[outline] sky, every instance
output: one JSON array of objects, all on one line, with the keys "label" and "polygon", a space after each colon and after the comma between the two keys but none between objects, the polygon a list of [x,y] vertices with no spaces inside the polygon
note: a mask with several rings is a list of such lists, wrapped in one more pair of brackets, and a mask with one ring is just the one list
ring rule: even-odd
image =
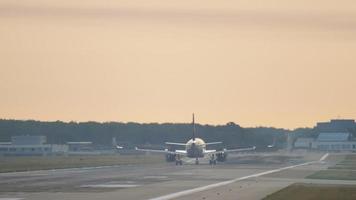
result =
[{"label": "sky", "polygon": [[155,122],[190,122],[192,113],[196,113],[196,122],[203,124],[224,124],[231,121],[245,127],[270,126],[283,128],[312,127],[319,121],[327,121],[333,118],[356,118],[356,2],[352,0],[331,1],[327,0],[272,0],[268,1],[262,0],[191,0],[187,1],[163,0],[1,0],[0,5],[0,118],[11,119],[22,119],[76,121],[113,121],[150,123]]}]

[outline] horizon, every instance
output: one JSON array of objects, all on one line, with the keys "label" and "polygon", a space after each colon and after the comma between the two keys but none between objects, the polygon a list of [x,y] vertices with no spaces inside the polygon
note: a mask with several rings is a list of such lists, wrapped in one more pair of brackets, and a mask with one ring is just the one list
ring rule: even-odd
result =
[{"label": "horizon", "polygon": [[[132,123],[136,123],[141,125],[152,124],[156,124],[160,125],[167,124],[190,124],[193,122],[148,122],[128,121],[95,121],[91,120],[87,121],[80,121],[72,120],[68,121],[58,120],[49,120],[29,119],[18,119],[0,118],[0,120],[9,121],[27,121],[42,122],[47,123],[45,122],[51,123],[55,122],[68,123],[78,123],[76,124],[85,123],[97,123],[101,124],[112,123],[121,123],[125,124]],[[233,123],[238,126],[242,128],[267,128],[282,129],[291,131],[302,128],[300,129],[306,128],[313,129],[316,125],[318,123],[331,122],[329,121],[336,120],[354,120],[355,122],[355,119],[337,118],[339,119],[331,119],[327,121],[322,121],[314,122],[316,123],[312,126],[297,127],[292,129],[290,129],[282,127],[278,127],[267,125],[248,126],[244,126],[239,123],[234,121],[230,121],[222,124],[212,124],[195,122],[195,124],[203,126],[225,126],[229,124],[229,123]]]}]

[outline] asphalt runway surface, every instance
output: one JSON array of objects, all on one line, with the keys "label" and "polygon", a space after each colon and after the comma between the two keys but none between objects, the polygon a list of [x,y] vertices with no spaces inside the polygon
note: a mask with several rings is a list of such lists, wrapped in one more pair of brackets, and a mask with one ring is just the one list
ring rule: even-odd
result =
[{"label": "asphalt runway surface", "polygon": [[[228,162],[210,166],[207,160],[201,160],[201,165],[194,165],[194,159],[186,159],[183,166],[177,166],[173,163],[159,163],[152,165],[127,165],[111,167],[101,167],[70,169],[49,170],[26,172],[4,173],[0,174],[0,200],[72,200],[92,200],[96,199],[105,200],[121,199],[126,200],[131,200],[149,199],[153,200],[176,199],[260,199],[293,183],[300,182],[340,184],[356,184],[356,181],[335,181],[303,179],[308,175],[332,165],[323,153],[285,153],[279,154],[273,153],[255,154],[229,155]],[[324,156],[325,160],[319,161]]]}]

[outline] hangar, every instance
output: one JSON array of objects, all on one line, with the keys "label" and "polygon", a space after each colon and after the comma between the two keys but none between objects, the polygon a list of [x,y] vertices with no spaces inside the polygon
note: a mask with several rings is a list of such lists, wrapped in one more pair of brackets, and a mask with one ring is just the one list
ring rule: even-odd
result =
[{"label": "hangar", "polygon": [[327,151],[356,151],[356,141],[352,133],[356,132],[356,124],[354,120],[346,119],[334,119],[327,122],[318,122],[314,129],[318,135],[314,137],[301,137],[296,139],[294,143],[294,148],[314,150]]},{"label": "hangar", "polygon": [[314,149],[332,151],[355,151],[356,149],[356,141],[353,141],[352,138],[351,134],[347,132],[326,132],[322,133],[319,133],[318,137],[317,138],[313,143],[313,145],[312,145]]}]

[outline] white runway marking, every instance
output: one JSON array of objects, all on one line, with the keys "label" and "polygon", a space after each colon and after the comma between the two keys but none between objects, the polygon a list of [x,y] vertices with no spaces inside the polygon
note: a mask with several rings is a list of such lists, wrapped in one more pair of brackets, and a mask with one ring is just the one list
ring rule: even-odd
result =
[{"label": "white runway marking", "polygon": [[168,177],[166,176],[144,176],[144,179],[165,179]]},{"label": "white runway marking", "polygon": [[0,198],[0,200],[23,200],[23,198]]},{"label": "white runway marking", "polygon": [[321,157],[319,161],[321,162],[325,160],[329,155],[329,153],[326,153],[325,155]]},{"label": "white runway marking", "polygon": [[83,185],[80,187],[87,188],[131,188],[141,186],[139,185],[120,184],[98,184],[96,185]]},{"label": "white runway marking", "polygon": [[[48,176],[51,174],[45,173],[42,173],[38,174],[30,174],[27,176]],[[0,198],[0,200],[1,200],[1,199]]]},{"label": "white runway marking", "polygon": [[281,171],[298,167],[312,164],[319,163],[326,159],[329,154],[325,154],[319,161],[313,161],[300,164],[281,168],[273,170],[271,170],[259,173],[246,176],[234,179],[227,181],[217,183],[200,187],[192,189],[182,191],[162,196],[150,199],[148,200],[167,200],[195,193],[203,191],[222,186],[230,184],[239,181],[251,178],[253,178],[273,173]]},{"label": "white runway marking", "polygon": [[[107,165],[103,166],[89,167],[84,167],[66,168],[51,169],[37,170],[25,171],[13,172],[9,172],[1,173],[0,175],[10,175],[25,174],[25,175],[29,174],[45,172],[66,172],[81,173],[85,172],[88,170],[98,169],[115,168],[122,167],[122,165]],[[129,166],[131,165],[127,165],[125,166]],[[0,200],[2,200],[1,198]]]}]

